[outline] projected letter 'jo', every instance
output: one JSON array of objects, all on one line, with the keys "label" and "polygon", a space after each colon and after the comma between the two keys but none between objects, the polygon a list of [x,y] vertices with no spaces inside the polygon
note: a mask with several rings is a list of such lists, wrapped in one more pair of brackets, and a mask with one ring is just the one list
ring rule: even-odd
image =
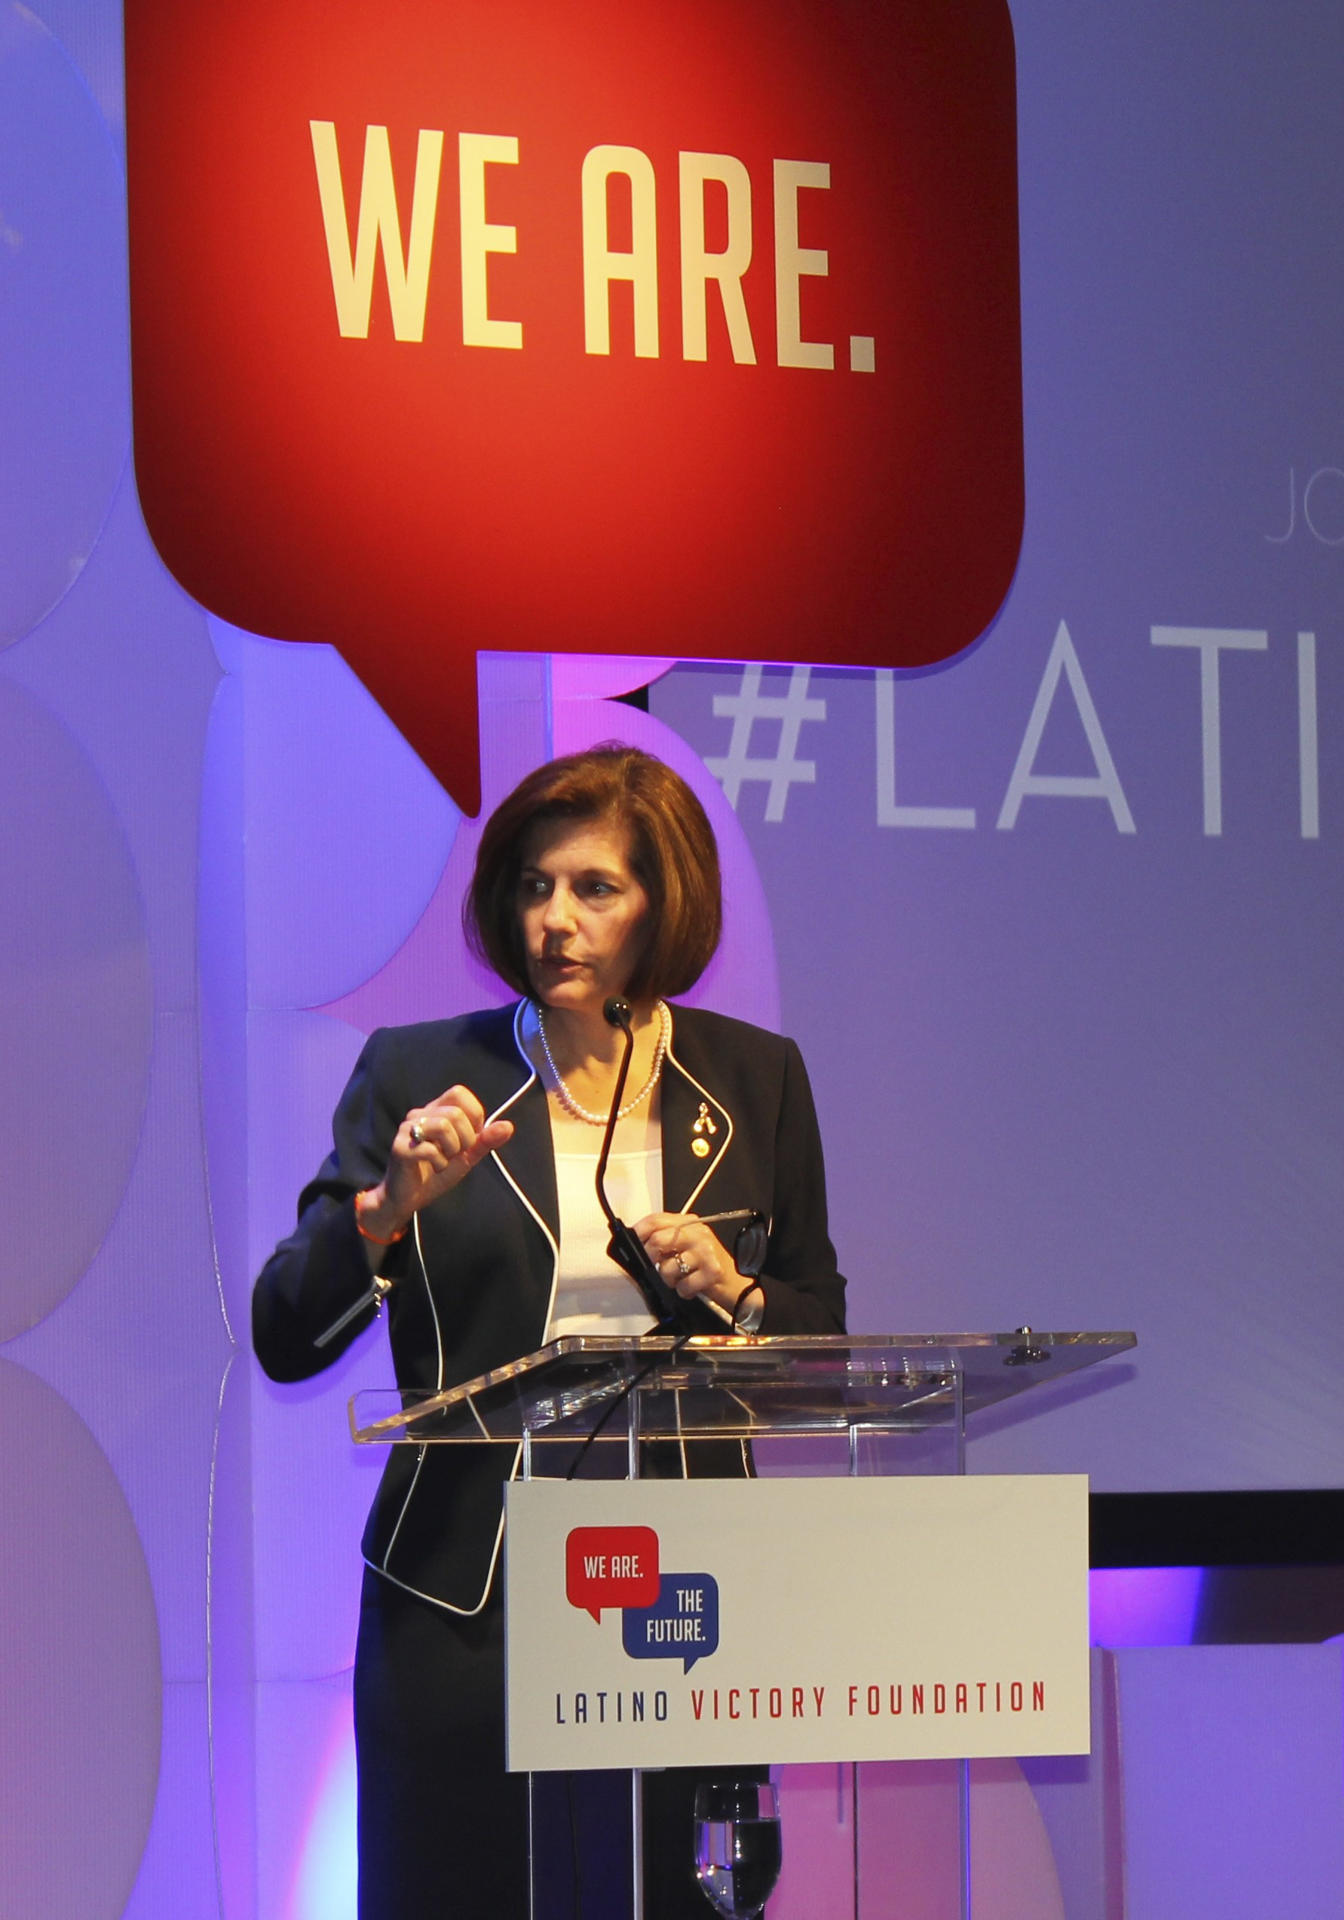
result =
[{"label": "projected letter 'jo'", "polygon": [[125,0],[136,468],[146,520],[166,563],[197,600],[237,625],[281,639],[334,643],[458,801],[474,809],[478,793],[474,654],[482,648],[915,666],[949,658],[977,638],[997,612],[1016,566],[1023,507],[1013,48],[1006,0],[798,0],[598,0],[550,1],[330,0],[319,10],[294,0]]}]

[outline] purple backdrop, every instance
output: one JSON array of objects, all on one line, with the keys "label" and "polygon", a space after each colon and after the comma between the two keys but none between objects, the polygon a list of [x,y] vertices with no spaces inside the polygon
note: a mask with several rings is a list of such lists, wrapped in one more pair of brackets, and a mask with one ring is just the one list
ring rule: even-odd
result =
[{"label": "purple backdrop", "polygon": [[[971,1448],[976,1468],[1069,1467],[1113,1488],[1317,1485],[1338,1480],[1341,1451],[1341,779],[1344,685],[1336,611],[1344,545],[1344,417],[1339,350],[1343,17],[1303,1],[1093,8],[1017,0],[1028,505],[1019,577],[995,629],[969,659],[924,677],[490,656],[481,669],[486,801],[546,754],[621,732],[673,757],[711,804],[730,872],[729,938],[702,997],[797,1035],[811,1065],[828,1146],[835,1228],[865,1331],[1008,1325],[1137,1327],[1140,1352],[1028,1419],[988,1421]],[[377,1464],[347,1446],[344,1399],[387,1375],[376,1338],[303,1389],[264,1383],[246,1351],[248,1282],[324,1147],[331,1104],[367,1027],[495,997],[460,949],[455,913],[475,836],[333,654],[230,631],[182,596],[147,543],[131,480],[118,0],[0,0],[0,845],[8,910],[0,940],[0,1030],[11,1092],[0,1122],[11,1204],[0,1290],[5,1666],[0,1820],[5,1912],[16,1920],[342,1920],[351,1910],[348,1698],[360,1524]],[[1115,1691],[1133,1733],[1131,1899],[1155,1901],[1173,1840],[1161,1818],[1162,1756],[1212,1766],[1195,1730],[1248,1684],[1236,1661],[1182,1668],[1179,1689],[1157,1662]],[[1276,1819],[1296,1850],[1295,1912],[1330,1914],[1340,1846],[1319,1789],[1338,1747],[1337,1667],[1295,1666],[1276,1742]],[[1106,1802],[1101,1756],[1092,1779],[1031,1774],[1070,1920],[1089,1916],[1109,1827],[1079,1865],[1059,1807]],[[1215,1821],[1258,1790],[1246,1770],[1189,1802],[1208,1913],[1250,1912],[1214,1873]],[[648,717],[609,698],[654,679]]]}]

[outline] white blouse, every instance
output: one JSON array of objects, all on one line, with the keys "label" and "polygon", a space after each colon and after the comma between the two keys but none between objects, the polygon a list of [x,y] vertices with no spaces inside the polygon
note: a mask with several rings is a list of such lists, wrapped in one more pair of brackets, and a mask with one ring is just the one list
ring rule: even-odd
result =
[{"label": "white blouse", "polygon": [[[635,1284],[606,1253],[611,1232],[596,1196],[595,1181],[598,1153],[596,1146],[591,1153],[555,1151],[555,1162],[559,1216],[559,1263],[555,1295],[543,1343],[569,1334],[638,1335],[656,1324]],[[617,1216],[629,1224],[663,1208],[662,1147],[610,1154],[605,1180],[608,1199]]]}]

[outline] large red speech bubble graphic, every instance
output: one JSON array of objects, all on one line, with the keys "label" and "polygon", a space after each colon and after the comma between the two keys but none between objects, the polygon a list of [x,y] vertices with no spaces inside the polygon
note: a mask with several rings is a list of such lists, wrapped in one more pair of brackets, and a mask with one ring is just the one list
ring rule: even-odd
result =
[{"label": "large red speech bubble graphic", "polygon": [[282,639],[332,642],[461,804],[479,804],[475,653],[484,648],[916,666],[950,658],[986,629],[1008,590],[1021,541],[1023,494],[1013,46],[1006,0],[547,0],[383,0],[125,1],[135,445],[141,503],[159,551],[189,593],[234,624]]}]

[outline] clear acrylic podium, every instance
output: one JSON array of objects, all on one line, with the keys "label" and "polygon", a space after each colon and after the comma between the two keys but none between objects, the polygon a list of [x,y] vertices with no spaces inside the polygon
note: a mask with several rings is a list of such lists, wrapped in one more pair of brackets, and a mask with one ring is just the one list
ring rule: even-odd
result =
[{"label": "clear acrylic podium", "polygon": [[[519,1479],[562,1478],[578,1464],[579,1477],[640,1479],[654,1442],[748,1442],[757,1475],[964,1474],[966,1426],[976,1413],[1134,1348],[1131,1332],[1046,1333],[1023,1327],[1007,1333],[872,1336],[568,1338],[444,1393],[367,1389],[350,1401],[351,1434],[359,1444],[516,1444]],[[821,1895],[814,1875],[806,1900],[807,1920],[885,1920],[908,1914],[970,1915],[969,1771],[964,1762],[944,1769],[932,1821],[945,1836],[931,1873],[942,1889],[903,1903],[896,1895],[880,1841],[881,1815],[868,1781],[880,1768],[853,1764],[836,1790],[838,1831],[808,1849],[827,1863]],[[633,1860],[640,1858],[638,1775],[630,1795]],[[644,1920],[637,1864],[628,1906],[631,1920]],[[784,1821],[785,1889],[789,1883],[790,1816],[786,1792]],[[533,1857],[534,1887],[548,1863]]]}]

